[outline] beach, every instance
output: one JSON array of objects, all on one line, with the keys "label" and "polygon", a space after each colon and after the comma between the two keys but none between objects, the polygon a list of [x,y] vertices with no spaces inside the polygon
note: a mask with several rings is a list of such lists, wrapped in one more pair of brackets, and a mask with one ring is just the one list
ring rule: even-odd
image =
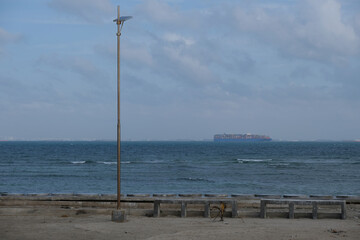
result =
[{"label": "beach", "polygon": [[[334,239],[359,239],[360,233],[360,197],[348,197],[346,201],[346,219],[340,219],[339,206],[324,206],[319,209],[319,219],[311,219],[311,207],[301,206],[296,207],[295,219],[288,219],[288,206],[270,206],[267,218],[260,218],[260,198],[253,197],[249,199],[233,198],[224,198],[228,200],[237,200],[237,216],[231,218],[231,206],[225,209],[224,221],[220,221],[219,217],[215,218],[213,210],[209,218],[203,217],[204,211],[201,205],[195,204],[188,206],[188,217],[180,217],[180,206],[176,204],[163,204],[160,217],[154,217],[154,199],[167,199],[159,197],[127,196],[123,198],[122,207],[127,213],[127,221],[120,223],[111,221],[111,212],[116,209],[115,196],[81,195],[9,195],[0,197],[0,238],[5,240],[20,239],[53,239],[57,240],[66,239],[110,239],[115,237],[122,239],[202,239],[206,240],[217,239]],[[185,199],[179,196],[171,198],[192,202],[192,199]],[[211,201],[214,197],[203,197],[199,198],[205,201]],[[311,197],[302,200],[310,201]]]},{"label": "beach", "polygon": [[40,239],[53,239],[57,240],[66,239],[110,239],[114,238],[125,239],[202,239],[206,240],[217,239],[312,239],[359,239],[360,233],[359,208],[356,210],[348,208],[349,217],[345,220],[335,219],[297,219],[275,218],[268,219],[252,218],[224,218],[223,222],[209,218],[194,217],[182,218],[171,216],[157,218],[142,216],[128,216],[128,221],[123,223],[112,222],[109,214],[89,212],[70,209],[66,210],[53,207],[1,207],[0,226],[1,239]]}]

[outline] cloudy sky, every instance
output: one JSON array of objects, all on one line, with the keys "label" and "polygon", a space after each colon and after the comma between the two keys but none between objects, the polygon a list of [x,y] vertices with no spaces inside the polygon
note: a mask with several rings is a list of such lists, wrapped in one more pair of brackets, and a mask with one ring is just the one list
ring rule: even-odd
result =
[{"label": "cloudy sky", "polygon": [[121,38],[121,122],[123,139],[140,140],[211,139],[215,133],[250,133],[265,134],[280,140],[307,140],[324,139],[341,140],[360,139],[360,1],[356,0],[293,0],[227,0],[223,1],[199,0],[138,0],[126,1],[104,0],[0,0],[0,140],[17,139],[116,139],[116,24],[112,21],[116,16],[116,4],[121,6],[121,15],[133,15],[132,19],[124,25]]}]

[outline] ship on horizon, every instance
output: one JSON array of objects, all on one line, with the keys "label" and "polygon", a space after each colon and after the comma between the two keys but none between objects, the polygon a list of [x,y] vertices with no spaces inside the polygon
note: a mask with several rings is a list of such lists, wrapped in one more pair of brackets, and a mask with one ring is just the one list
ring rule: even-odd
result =
[{"label": "ship on horizon", "polygon": [[251,133],[243,134],[229,134],[223,133],[225,134],[215,134],[214,137],[214,142],[250,142],[267,141],[271,141],[272,139],[268,136],[264,135],[250,134]]}]

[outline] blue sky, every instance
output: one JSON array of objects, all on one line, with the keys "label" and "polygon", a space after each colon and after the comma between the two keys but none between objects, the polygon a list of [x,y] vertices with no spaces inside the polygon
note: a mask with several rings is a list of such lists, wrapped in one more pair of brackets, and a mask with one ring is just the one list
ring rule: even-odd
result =
[{"label": "blue sky", "polygon": [[116,24],[112,22],[116,15],[116,6],[121,5],[121,15],[133,15],[132,19],[124,25],[121,38],[121,114],[122,138],[128,140],[142,140],[211,139],[215,133],[247,133],[266,134],[275,139],[288,140],[309,140],[322,139],[343,140],[360,139],[360,0],[279,1],[234,0],[221,1],[149,0],[125,1],[95,0],[0,0],[0,140],[19,139],[35,140],[48,139],[116,139]]}]

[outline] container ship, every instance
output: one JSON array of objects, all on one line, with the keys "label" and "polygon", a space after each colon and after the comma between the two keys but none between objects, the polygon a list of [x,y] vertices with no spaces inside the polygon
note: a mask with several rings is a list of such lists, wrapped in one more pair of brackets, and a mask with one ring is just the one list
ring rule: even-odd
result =
[{"label": "container ship", "polygon": [[223,133],[225,134],[218,134],[214,135],[214,142],[251,142],[266,141],[270,141],[272,140],[269,136],[253,134],[227,134]]}]

